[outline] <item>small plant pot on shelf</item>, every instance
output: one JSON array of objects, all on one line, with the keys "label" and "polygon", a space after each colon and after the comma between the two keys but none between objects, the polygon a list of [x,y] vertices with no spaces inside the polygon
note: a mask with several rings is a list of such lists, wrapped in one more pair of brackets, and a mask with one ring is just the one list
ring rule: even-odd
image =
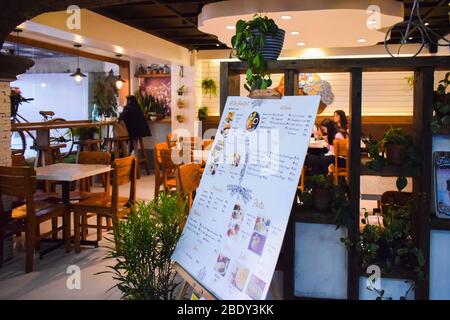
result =
[{"label": "small plant pot on shelf", "polygon": [[406,154],[406,146],[397,144],[388,143],[385,147],[386,157],[387,160],[392,164],[396,165],[400,165],[404,163]]},{"label": "small plant pot on shelf", "polygon": [[177,107],[180,108],[184,108],[185,106],[185,101],[183,100],[178,100],[177,103]]},{"label": "small plant pot on shelf", "polygon": [[183,123],[185,119],[184,116],[180,115],[178,115],[177,114],[176,119],[179,123]]}]

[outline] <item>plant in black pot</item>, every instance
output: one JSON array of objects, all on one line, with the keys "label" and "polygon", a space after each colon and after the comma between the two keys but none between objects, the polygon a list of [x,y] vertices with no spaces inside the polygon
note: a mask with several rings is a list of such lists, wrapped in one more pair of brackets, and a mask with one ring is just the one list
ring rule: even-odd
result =
[{"label": "plant in black pot", "polygon": [[201,106],[203,107],[199,108],[198,113],[198,119],[201,121],[203,121],[207,119],[208,115],[208,107],[206,106]]},{"label": "plant in black pot", "polygon": [[247,83],[244,86],[247,91],[261,90],[265,90],[273,84],[267,71],[267,60],[276,60],[281,52],[284,41],[285,31],[278,28],[273,19],[269,19],[267,16],[255,15],[252,20],[248,21],[239,20],[236,24],[236,34],[232,37],[231,42],[233,48],[235,52],[235,56],[240,60],[248,63],[248,68],[246,74],[246,79]]},{"label": "plant in black pot", "polygon": [[313,194],[315,208],[320,211],[326,211],[330,209],[333,198],[333,183],[331,177],[326,177],[323,175],[313,175],[306,180],[306,187],[312,189],[312,196]]},{"label": "plant in black pot", "polygon": [[447,88],[450,83],[450,72],[447,72],[443,80],[440,81],[437,89],[434,93],[434,103],[433,107],[435,113],[432,120],[431,125],[432,132],[435,134],[450,134],[450,93],[447,93]]},{"label": "plant in black pot", "polygon": [[386,158],[390,163],[395,165],[399,165],[403,164],[405,160],[407,147],[412,144],[412,137],[405,134],[403,128],[394,128],[392,127],[386,131],[381,141],[381,145],[385,152]]}]

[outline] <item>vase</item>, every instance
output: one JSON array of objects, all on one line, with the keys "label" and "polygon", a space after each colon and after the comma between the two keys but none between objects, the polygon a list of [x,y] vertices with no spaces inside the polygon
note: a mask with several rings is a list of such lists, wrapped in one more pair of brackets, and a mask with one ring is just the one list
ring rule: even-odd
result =
[{"label": "vase", "polygon": [[406,148],[404,145],[388,143],[386,145],[386,159],[392,164],[396,165],[400,165],[404,163],[405,157]]}]

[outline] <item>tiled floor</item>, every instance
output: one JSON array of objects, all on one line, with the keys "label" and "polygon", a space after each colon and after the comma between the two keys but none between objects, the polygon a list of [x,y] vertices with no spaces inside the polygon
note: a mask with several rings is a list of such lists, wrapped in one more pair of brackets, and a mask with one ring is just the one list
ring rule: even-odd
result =
[{"label": "tiled floor", "polygon": [[[106,241],[102,241],[97,249],[89,247],[84,248],[80,254],[71,253],[66,254],[62,247],[48,254],[42,260],[35,256],[34,271],[28,274],[24,273],[25,261],[23,251],[23,237],[16,241],[15,257],[6,263],[0,271],[0,299],[119,299],[121,295],[118,289],[108,290],[115,285],[111,275],[105,274],[99,275],[95,273],[105,271],[107,265],[112,262],[104,259],[107,250],[104,246]],[[361,181],[361,187],[362,193],[376,193],[380,190],[395,190],[395,178],[383,178],[362,176]],[[149,200],[153,198],[154,188],[154,176],[144,176],[138,180],[137,197],[142,200]],[[79,266],[81,273],[81,288],[70,290],[66,285],[71,275],[67,273],[67,268],[74,265]],[[367,208],[370,212],[376,205],[376,201],[361,201],[361,208]],[[127,186],[123,186],[119,192],[126,196],[129,190]],[[277,274],[277,286],[282,289],[280,274]]]}]

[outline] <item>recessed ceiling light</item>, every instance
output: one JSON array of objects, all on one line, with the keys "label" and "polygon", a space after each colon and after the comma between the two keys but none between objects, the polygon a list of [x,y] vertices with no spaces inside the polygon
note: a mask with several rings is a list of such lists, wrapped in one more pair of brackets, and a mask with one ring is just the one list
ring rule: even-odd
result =
[{"label": "recessed ceiling light", "polygon": [[369,25],[371,25],[376,24],[376,20],[368,20],[367,23]]},{"label": "recessed ceiling light", "polygon": [[227,27],[226,25],[226,29],[230,30],[234,30],[235,28],[236,27],[232,25],[228,25]]},{"label": "recessed ceiling light", "polygon": [[363,43],[367,41],[365,40],[367,39],[361,38],[357,40],[359,43]]},{"label": "recessed ceiling light", "polygon": [[217,47],[221,46],[219,45],[221,44],[216,44]]},{"label": "recessed ceiling light", "polygon": [[299,46],[303,46],[306,44],[303,42],[298,42],[297,45]]},{"label": "recessed ceiling light", "polygon": [[299,35],[300,33],[296,31],[294,31],[289,33],[292,35]]},{"label": "recessed ceiling light", "polygon": [[412,40],[414,38],[410,36],[410,37],[407,38],[410,40]]},{"label": "recessed ceiling light", "polygon": [[429,24],[429,22],[427,22],[423,25],[428,26]]},{"label": "recessed ceiling light", "polygon": [[283,15],[282,14],[281,19],[285,20],[289,20],[293,18],[292,17],[288,15]]}]

